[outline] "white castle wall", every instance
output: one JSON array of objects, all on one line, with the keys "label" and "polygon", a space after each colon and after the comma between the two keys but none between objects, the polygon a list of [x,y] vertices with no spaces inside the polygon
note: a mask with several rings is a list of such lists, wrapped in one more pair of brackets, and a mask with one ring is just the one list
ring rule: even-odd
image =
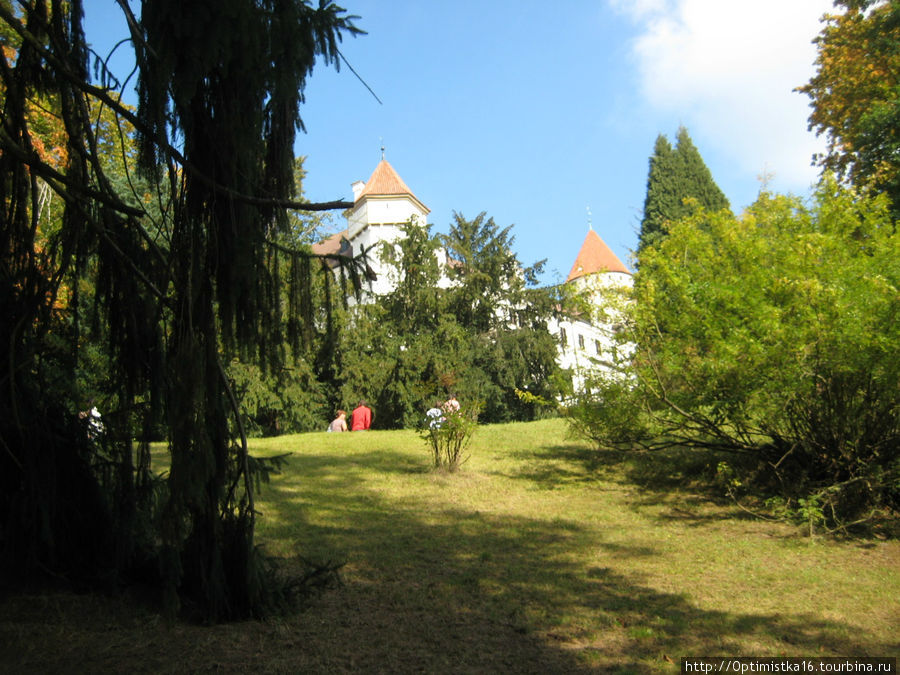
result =
[{"label": "white castle wall", "polygon": [[[405,195],[368,195],[359,200],[365,184],[357,181],[353,186],[356,205],[347,213],[348,225],[346,237],[352,246],[354,255],[369,249],[368,262],[377,277],[375,281],[367,281],[361,302],[365,304],[377,301],[377,297],[392,292],[399,282],[396,270],[381,260],[381,245],[397,243],[404,235],[402,227],[411,221],[427,226],[427,212],[420,208],[418,201]],[[611,373],[615,370],[602,364],[615,362],[628,355],[616,352],[616,343],[613,338],[618,326],[616,311],[607,309],[604,316],[583,320],[576,318],[553,318],[548,321],[548,328],[558,341],[558,362],[561,367],[573,371],[575,388],[582,388],[588,373],[598,369]],[[632,276],[618,271],[583,276],[571,281],[578,293],[586,294],[591,303],[602,308],[606,303],[610,289],[631,287]],[[437,253],[442,274],[438,286],[446,289],[452,284],[446,272],[449,260],[445,249],[439,249]],[[503,314],[503,308],[496,308],[499,314]],[[355,304],[355,299],[349,298],[350,303]]]}]

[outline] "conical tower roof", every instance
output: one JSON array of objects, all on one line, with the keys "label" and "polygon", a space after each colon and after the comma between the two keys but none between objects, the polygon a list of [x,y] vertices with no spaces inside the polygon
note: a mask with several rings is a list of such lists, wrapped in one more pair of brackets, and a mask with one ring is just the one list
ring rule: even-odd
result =
[{"label": "conical tower roof", "polygon": [[600,272],[616,272],[628,274],[631,273],[594,230],[590,228],[566,281],[569,282],[580,277]]},{"label": "conical tower roof", "polygon": [[363,189],[356,198],[357,203],[368,197],[399,196],[408,196],[422,208],[426,213],[430,211],[414,194],[411,190],[399,176],[392,166],[383,158],[376,167]]}]

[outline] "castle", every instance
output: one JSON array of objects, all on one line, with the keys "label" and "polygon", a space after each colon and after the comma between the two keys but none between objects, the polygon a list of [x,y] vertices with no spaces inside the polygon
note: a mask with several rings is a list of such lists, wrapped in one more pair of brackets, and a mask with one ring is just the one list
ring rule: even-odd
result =
[{"label": "castle", "polygon": [[[631,287],[631,273],[594,230],[589,229],[565,283],[571,290],[587,300],[587,310],[548,318],[548,329],[557,338],[559,366],[573,371],[576,388],[584,383],[584,373],[597,367],[609,369],[616,358],[613,336],[618,328],[616,309],[597,306],[607,295],[607,290]],[[387,161],[382,158],[367,182],[358,181],[352,184],[354,200],[353,206],[344,213],[348,223],[346,229],[313,246],[313,252],[322,255],[357,255],[379,244],[396,242],[404,236],[402,228],[407,221],[426,224],[429,210],[416,196]],[[360,302],[376,302],[378,296],[391,292],[397,283],[395,270],[376,255],[367,258],[373,274],[366,280]],[[438,252],[440,268],[445,270],[449,262],[445,251]],[[442,275],[439,286],[446,287],[451,283],[448,276]]]}]

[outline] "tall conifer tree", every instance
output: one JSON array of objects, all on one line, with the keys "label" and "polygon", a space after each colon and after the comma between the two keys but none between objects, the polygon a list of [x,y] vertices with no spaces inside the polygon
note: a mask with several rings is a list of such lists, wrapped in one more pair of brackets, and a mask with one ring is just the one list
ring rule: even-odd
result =
[{"label": "tall conifer tree", "polygon": [[677,166],[675,153],[667,137],[660,133],[656,140],[654,152],[649,161],[650,165],[639,242],[639,251],[660,236],[663,230],[663,224],[680,208],[680,199],[677,187]]},{"label": "tall conifer tree", "polygon": [[667,138],[661,134],[657,138],[650,164],[639,243],[639,251],[651,244],[664,234],[664,226],[666,222],[680,219],[690,214],[692,207],[684,200],[695,199],[700,206],[712,211],[729,208],[729,202],[716,183],[684,126],[678,129],[676,145],[673,149]]},{"label": "tall conifer tree", "polygon": [[[305,84],[316,62],[338,65],[340,36],[359,32],[343,9],[327,0],[143,0],[141,18],[132,17],[129,2],[118,5],[128,16],[139,81],[138,113],[121,105],[105,69],[98,84],[91,83],[81,1],[33,0],[15,9],[0,0],[0,43],[19,49],[14,61],[0,58],[0,259],[0,383],[0,573],[6,580],[30,574],[110,586],[132,573],[161,585],[173,612],[186,599],[208,620],[257,616],[287,599],[254,543],[254,484],[264,463],[249,457],[239,406],[223,365],[234,354],[276,363],[281,348],[278,237],[288,229],[287,208],[309,211],[348,207],[346,202],[315,204],[293,202],[293,149]],[[172,203],[160,220],[142,202],[125,203],[104,168],[105,149],[97,143],[92,104],[99,102],[130,122],[137,133],[144,177],[153,185],[165,177]],[[78,410],[87,394],[72,384],[81,357],[76,294],[83,281],[96,288],[95,323],[106,337],[112,363],[103,438],[89,438],[79,423]],[[61,166],[36,153],[32,107],[49,101],[62,123]],[[164,492],[150,477],[148,419],[165,404],[171,464]],[[291,295],[306,327],[312,323],[308,265],[292,264]],[[51,192],[66,205],[58,220],[49,224],[41,202]],[[304,251],[287,251],[295,264]]]},{"label": "tall conifer tree", "polygon": [[684,186],[684,196],[697,199],[700,205],[711,211],[717,211],[731,208],[728,200],[714,180],[711,173],[686,130],[682,125],[677,132],[676,153],[681,174],[680,184]]}]

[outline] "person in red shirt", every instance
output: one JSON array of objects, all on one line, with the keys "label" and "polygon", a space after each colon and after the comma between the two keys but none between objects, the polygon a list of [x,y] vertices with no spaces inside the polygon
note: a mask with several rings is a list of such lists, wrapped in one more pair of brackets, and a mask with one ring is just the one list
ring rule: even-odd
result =
[{"label": "person in red shirt", "polygon": [[361,400],[358,406],[351,412],[351,431],[360,431],[367,430],[371,427],[372,414],[371,409],[367,407],[365,401]]}]

